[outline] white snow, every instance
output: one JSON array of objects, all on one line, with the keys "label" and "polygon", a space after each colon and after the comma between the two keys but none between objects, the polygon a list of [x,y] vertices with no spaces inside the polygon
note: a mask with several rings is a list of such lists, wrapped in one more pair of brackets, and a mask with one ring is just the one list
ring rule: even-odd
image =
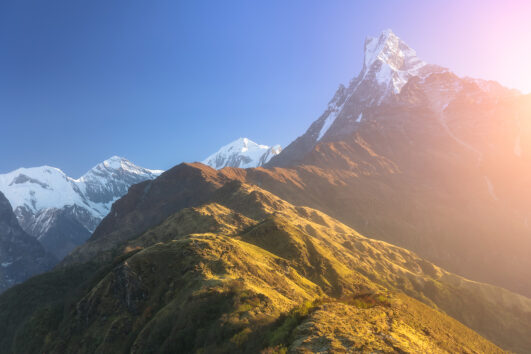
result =
[{"label": "white snow", "polygon": [[389,84],[391,79],[392,81],[393,79],[393,70],[390,65],[389,66],[386,62],[382,63],[380,68],[378,72],[376,74],[376,79],[378,83],[383,84]]},{"label": "white snow", "polygon": [[114,169],[118,169],[122,167],[122,158],[121,158],[117,156],[114,156],[112,157],[100,164],[108,168]]},{"label": "white snow", "polygon": [[122,157],[116,156],[112,156],[112,157],[100,163],[94,167],[81,177],[74,181],[79,183],[84,182],[91,180],[98,179],[99,172],[105,171],[112,173],[120,170],[136,175],[147,175],[151,174],[155,175],[159,175],[165,171],[161,170],[152,170],[137,166],[128,160]]},{"label": "white snow", "polygon": [[363,117],[363,113],[360,113],[358,116],[358,118],[356,120],[357,123],[361,122]]},{"label": "white snow", "polygon": [[13,262],[4,262],[0,264],[2,265],[1,266],[4,268],[6,268],[10,266]]},{"label": "white snow", "polygon": [[281,145],[277,145],[279,144],[276,145],[271,148],[271,150],[274,155],[279,155],[282,150]]},{"label": "white snow", "polygon": [[74,189],[76,182],[59,169],[47,166],[27,168],[21,168],[6,174],[0,175],[0,189],[5,195],[14,209],[20,206],[26,206],[31,210],[36,211],[47,208],[61,207],[65,205],[71,205],[75,204],[84,205],[83,199]]},{"label": "white snow", "polygon": [[330,128],[336,119],[340,112],[340,108],[329,113],[324,122],[318,135],[317,141],[321,140],[321,139]]},{"label": "white snow", "polygon": [[389,29],[381,32],[378,38],[370,37],[366,39],[364,63],[364,78],[370,72],[374,72],[374,78],[378,84],[391,89],[397,95],[410,78],[414,76],[418,76],[420,69],[424,67],[427,63],[419,59],[415,51],[406,44]]},{"label": "white snow", "polygon": [[222,147],[215,153],[206,158],[202,163],[217,169],[229,166],[230,167],[249,168],[258,167],[268,162],[273,156],[278,155],[281,151],[280,145],[276,145],[272,147],[265,145],[258,144],[247,138],[240,138]]},{"label": "white snow", "polygon": [[337,100],[332,100],[329,104],[326,110],[328,114],[325,119],[318,134],[316,141],[320,141],[333,124],[343,109],[344,106],[349,100],[356,91],[357,87],[362,83],[359,81],[354,88],[352,88],[350,92],[345,99],[342,104],[338,105]]},{"label": "white snow", "polygon": [[[74,179],[68,176],[58,168],[47,166],[28,168],[21,168],[5,174],[0,174],[0,189],[9,201],[14,211],[19,207],[24,207],[33,213],[52,208],[60,209],[66,206],[76,205],[87,209],[94,217],[102,218],[109,212],[112,202],[104,203],[92,201],[85,195],[87,183],[91,183],[91,188],[97,188],[104,190],[109,187],[109,178],[113,178],[113,173],[123,172],[148,178],[154,178],[163,171],[142,169],[125,159],[114,156],[96,166],[80,178]],[[101,174],[102,168],[110,173],[105,176]],[[114,201],[120,196],[117,196]]]}]

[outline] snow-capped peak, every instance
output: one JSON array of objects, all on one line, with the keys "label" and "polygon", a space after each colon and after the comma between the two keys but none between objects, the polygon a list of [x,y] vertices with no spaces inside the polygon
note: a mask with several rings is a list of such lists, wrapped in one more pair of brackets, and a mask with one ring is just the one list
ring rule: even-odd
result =
[{"label": "snow-capped peak", "polygon": [[98,164],[81,177],[77,181],[81,182],[86,181],[93,179],[95,175],[99,176],[111,173],[111,174],[124,172],[129,174],[142,176],[145,175],[151,175],[156,176],[160,175],[164,171],[160,170],[152,170],[140,167],[123,157],[113,156],[108,159]]},{"label": "snow-capped peak", "polygon": [[203,161],[203,163],[217,169],[225,167],[230,167],[249,168],[261,166],[269,161],[274,156],[279,154],[282,148],[278,145],[271,147],[264,145],[258,144],[247,138],[240,138],[226,145]]},{"label": "snow-capped peak", "polygon": [[154,174],[161,174],[164,170],[153,170],[140,167],[136,165],[127,159],[123,157],[117,156],[113,156],[108,159],[97,165],[96,167],[104,167],[111,170],[119,170],[119,169],[128,171],[134,173],[145,173],[146,171],[150,172]]},{"label": "snow-capped peak", "polygon": [[240,138],[235,141],[227,145],[223,148],[221,149],[228,149],[228,151],[235,151],[246,152],[250,150],[263,149],[267,149],[270,147],[266,145],[262,145],[258,144],[251,140],[247,138]]},{"label": "snow-capped peak", "polygon": [[125,164],[132,164],[128,160],[122,157],[116,156],[112,156],[112,157],[102,162],[101,165],[102,165],[109,168],[116,169],[120,168]]},{"label": "snow-capped peak", "polygon": [[411,77],[418,75],[420,69],[428,64],[417,57],[416,51],[411,48],[389,29],[381,32],[378,37],[367,37],[365,43],[363,76],[373,75],[379,84],[389,86],[395,93],[399,93],[401,89]]},{"label": "snow-capped peak", "polygon": [[[131,185],[149,179],[156,178],[162,171],[146,169],[135,165],[126,159],[114,156],[91,169],[79,179],[75,179],[68,176],[60,169],[48,166],[29,168],[21,168],[5,174],[0,174],[0,189],[9,200],[18,217],[25,215],[34,215],[46,209],[61,209],[68,206],[77,206],[85,209],[96,219],[100,219],[106,215],[114,201],[125,194]],[[88,230],[94,228],[86,226]]]}]

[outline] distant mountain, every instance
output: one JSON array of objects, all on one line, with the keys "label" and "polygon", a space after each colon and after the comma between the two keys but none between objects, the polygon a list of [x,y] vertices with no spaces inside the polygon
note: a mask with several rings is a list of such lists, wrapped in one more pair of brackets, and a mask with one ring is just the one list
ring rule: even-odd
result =
[{"label": "distant mountain", "polygon": [[239,138],[231,143],[222,147],[219,151],[213,154],[203,161],[203,163],[217,169],[220,169],[226,167],[233,167],[246,168],[259,167],[265,164],[274,156],[278,155],[282,150],[280,146],[278,145],[271,147],[264,145],[260,145],[246,138]]},{"label": "distant mountain", "polygon": [[162,171],[146,169],[135,165],[126,159],[114,156],[91,169],[79,179],[71,178],[59,169],[47,166],[31,168],[21,168],[6,174],[0,175],[0,189],[12,205],[21,226],[26,232],[40,241],[47,251],[61,259],[74,248],[84,242],[94,230],[104,216],[108,213],[113,202],[125,194],[130,186],[145,180],[156,178]]},{"label": "distant mountain", "polygon": [[54,257],[46,252],[41,244],[34,238],[25,233],[20,226],[9,202],[0,191],[0,293],[12,286],[23,281],[32,276],[43,272],[50,269],[57,261]]}]

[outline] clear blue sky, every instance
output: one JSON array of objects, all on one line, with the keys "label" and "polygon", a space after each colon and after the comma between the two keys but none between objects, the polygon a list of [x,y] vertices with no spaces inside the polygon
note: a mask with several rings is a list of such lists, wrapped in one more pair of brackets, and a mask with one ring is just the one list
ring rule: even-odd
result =
[{"label": "clear blue sky", "polygon": [[449,67],[459,74],[495,79],[510,86],[531,92],[531,7],[524,1],[216,1],[65,0],[44,1],[4,0],[0,5],[0,173],[24,166],[53,165],[75,177],[111,155],[124,156],[144,167],[166,169],[180,162],[201,160],[224,144],[244,136],[263,144],[287,144],[302,133],[323,111],[339,83],[346,83],[360,71],[364,38],[389,27],[415,49],[423,59]]}]

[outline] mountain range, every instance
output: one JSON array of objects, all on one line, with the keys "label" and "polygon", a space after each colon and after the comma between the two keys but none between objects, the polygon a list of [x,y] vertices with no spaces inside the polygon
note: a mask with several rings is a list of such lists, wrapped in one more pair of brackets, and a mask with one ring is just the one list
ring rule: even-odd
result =
[{"label": "mountain range", "polygon": [[[260,188],[240,181],[242,170],[229,168],[218,171],[198,163],[177,165],[154,180],[134,185],[127,194],[113,205],[111,213],[104,219],[88,242],[73,252],[54,270],[7,291],[0,299],[0,330],[7,334],[1,346],[28,352],[43,348],[46,352],[101,352],[122,350],[140,353],[157,349],[172,352],[194,352],[198,350],[228,352],[280,351],[284,347],[296,352],[356,350],[398,352],[502,352],[498,346],[522,353],[531,347],[528,334],[531,329],[531,299],[494,286],[469,280],[448,272],[407,250],[365,237],[341,222],[315,209],[295,206]],[[40,300],[20,314],[14,310],[35,296]],[[40,322],[49,324],[46,330],[36,336]]]},{"label": "mountain range", "polygon": [[[0,175],[0,191],[3,191],[14,211],[16,217],[25,234],[34,238],[43,246],[46,253],[51,257],[45,267],[31,266],[27,277],[19,276],[16,281],[4,279],[5,288],[26,279],[30,275],[34,275],[49,269],[51,264],[59,262],[74,249],[86,241],[101,221],[109,212],[113,203],[126,193],[131,185],[159,176],[164,171],[147,169],[138,166],[123,157],[113,156],[92,168],[82,176],[76,179],[68,176],[58,168],[47,166],[31,168],[22,168]],[[266,163],[274,156],[279,154],[281,150],[280,146],[269,147],[257,144],[246,138],[241,138],[225,146],[203,162],[215,168],[232,167],[259,167]],[[12,264],[5,257],[0,256],[1,264]],[[20,256],[26,257],[24,248],[19,248]]]},{"label": "mountain range", "polygon": [[163,171],[146,169],[135,165],[124,158],[114,156],[91,169],[81,177],[77,179],[71,178],[59,169],[48,166],[29,168],[21,168],[6,174],[0,175],[0,189],[9,201],[20,224],[26,233],[38,240],[48,252],[54,255],[57,259],[61,259],[73,249],[88,239],[103,217],[107,215],[113,202],[125,194],[131,185],[158,176]]},{"label": "mountain range", "polygon": [[[240,139],[200,163],[182,163],[162,173],[150,171],[108,207],[87,241],[69,253],[54,269],[7,290],[0,297],[0,352],[92,353],[97,352],[295,352],[418,352],[525,353],[531,352],[531,241],[528,221],[531,196],[531,97],[504,87],[495,82],[459,77],[446,68],[426,63],[390,29],[365,40],[363,68],[345,87],[341,84],[321,116],[298,138],[281,151]],[[28,240],[5,201],[3,230]],[[45,179],[22,173],[25,177],[11,176],[22,184],[50,185]],[[45,264],[47,251],[34,242],[32,246]],[[86,210],[99,199],[87,197]]]},{"label": "mountain range", "polygon": [[248,171],[251,181],[298,205],[307,205],[326,212],[353,227],[365,235],[407,248],[456,273],[475,279],[499,285],[531,296],[531,245],[528,202],[531,198],[531,145],[531,97],[506,88],[494,82],[459,77],[447,69],[425,63],[417,57],[415,52],[390,31],[383,31],[378,38],[368,38],[365,43],[365,58],[362,70],[346,87],[340,86],[324,113],[306,131],[266,165],[271,172]]},{"label": "mountain range", "polygon": [[[113,156],[94,167],[78,179],[71,178],[58,168],[47,166],[31,168],[21,168],[0,176],[0,191],[4,192],[12,206],[19,222],[23,229],[42,243],[46,250],[60,260],[76,247],[86,241],[99,223],[108,213],[113,202],[125,194],[130,186],[145,180],[155,178],[163,172],[162,170],[151,170],[140,167],[121,157]],[[203,163],[218,169],[226,167],[260,167],[282,151],[279,145],[272,147],[257,144],[247,138],[239,138],[205,159]]]}]

